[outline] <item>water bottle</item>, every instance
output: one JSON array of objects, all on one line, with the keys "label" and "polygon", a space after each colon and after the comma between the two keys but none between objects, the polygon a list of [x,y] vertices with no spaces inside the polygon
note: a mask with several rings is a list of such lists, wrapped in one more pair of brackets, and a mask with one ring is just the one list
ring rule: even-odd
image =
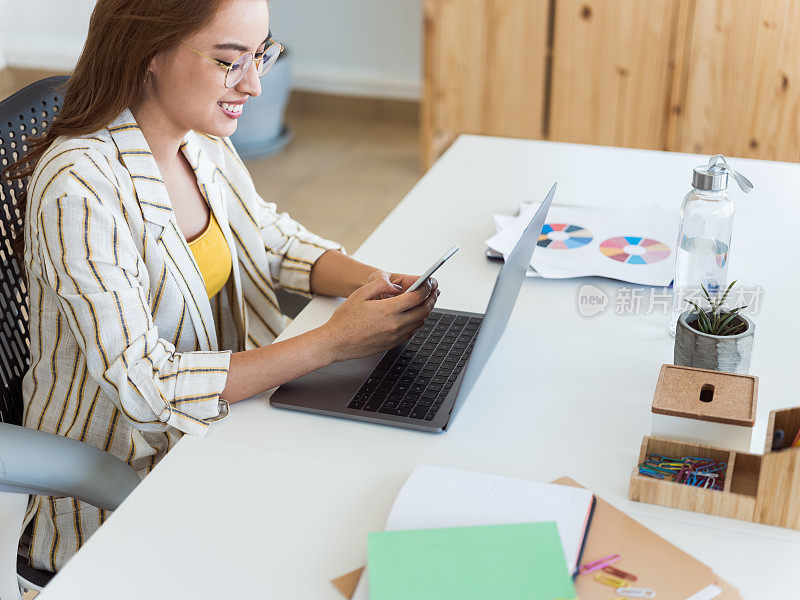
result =
[{"label": "water bottle", "polygon": [[709,164],[693,168],[692,189],[684,198],[681,209],[681,222],[678,238],[673,291],[673,305],[669,328],[670,334],[674,336],[679,315],[692,307],[686,302],[687,298],[702,304],[702,285],[712,298],[723,292],[727,285],[727,275],[734,214],[734,204],[728,189],[728,176],[732,175],[742,191],[749,193],[753,188],[752,183],[745,177],[731,168],[721,154],[710,157]]}]

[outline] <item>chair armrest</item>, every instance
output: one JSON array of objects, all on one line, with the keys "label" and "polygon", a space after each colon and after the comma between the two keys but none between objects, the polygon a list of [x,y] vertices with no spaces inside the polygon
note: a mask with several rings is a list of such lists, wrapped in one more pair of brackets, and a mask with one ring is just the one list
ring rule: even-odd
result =
[{"label": "chair armrest", "polygon": [[102,509],[115,510],[140,481],[138,474],[128,464],[107,452],[86,443],[49,433],[0,422],[0,490],[28,494],[72,497]]}]

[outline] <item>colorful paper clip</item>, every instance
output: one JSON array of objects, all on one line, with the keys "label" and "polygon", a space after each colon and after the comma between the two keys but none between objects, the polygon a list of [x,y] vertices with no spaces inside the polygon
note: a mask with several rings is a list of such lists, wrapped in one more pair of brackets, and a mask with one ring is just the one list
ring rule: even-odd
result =
[{"label": "colorful paper clip", "polygon": [[617,577],[633,582],[637,580],[636,576],[630,573],[624,571],[615,567],[609,565],[602,568],[603,571]]},{"label": "colorful paper clip", "polygon": [[656,596],[655,590],[644,588],[620,587],[616,589],[616,593],[625,598],[631,598],[650,599]]},{"label": "colorful paper clip", "polygon": [[578,574],[588,574],[602,569],[607,566],[616,562],[621,558],[619,554],[613,554],[597,560],[587,563],[579,567]]},{"label": "colorful paper clip", "polygon": [[653,453],[648,455],[645,460],[638,468],[639,474],[658,479],[664,479],[678,483],[715,490],[722,490],[724,486],[724,477],[727,463],[706,458],[687,456],[676,459]]},{"label": "colorful paper clip", "polygon": [[595,578],[598,582],[620,589],[627,588],[627,581],[618,577],[613,576],[606,573],[595,573]]}]

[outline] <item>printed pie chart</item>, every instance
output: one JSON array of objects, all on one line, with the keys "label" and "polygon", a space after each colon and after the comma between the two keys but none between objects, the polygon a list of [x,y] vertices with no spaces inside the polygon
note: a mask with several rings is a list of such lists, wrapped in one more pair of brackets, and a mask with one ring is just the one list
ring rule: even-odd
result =
[{"label": "printed pie chart", "polygon": [[628,264],[644,265],[660,262],[669,256],[671,252],[670,247],[663,243],[649,238],[634,236],[613,237],[604,241],[599,246],[600,251],[606,256],[614,260]]},{"label": "printed pie chart", "polygon": [[586,245],[593,239],[591,232],[579,225],[559,223],[547,223],[543,227],[537,243],[538,247],[543,247],[551,249],[571,249]]}]

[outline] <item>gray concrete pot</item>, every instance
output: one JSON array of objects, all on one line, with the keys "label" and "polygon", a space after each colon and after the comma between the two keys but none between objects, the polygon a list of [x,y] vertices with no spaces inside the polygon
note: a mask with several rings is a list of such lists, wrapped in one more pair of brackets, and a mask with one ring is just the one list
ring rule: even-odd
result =
[{"label": "gray concrete pot", "polygon": [[733,336],[715,336],[699,332],[691,326],[697,319],[697,313],[693,311],[686,311],[679,317],[676,330],[674,350],[674,365],[685,366],[742,374],[748,374],[753,345],[755,324],[744,315],[739,315],[740,319],[747,323],[747,329],[743,333]]}]

